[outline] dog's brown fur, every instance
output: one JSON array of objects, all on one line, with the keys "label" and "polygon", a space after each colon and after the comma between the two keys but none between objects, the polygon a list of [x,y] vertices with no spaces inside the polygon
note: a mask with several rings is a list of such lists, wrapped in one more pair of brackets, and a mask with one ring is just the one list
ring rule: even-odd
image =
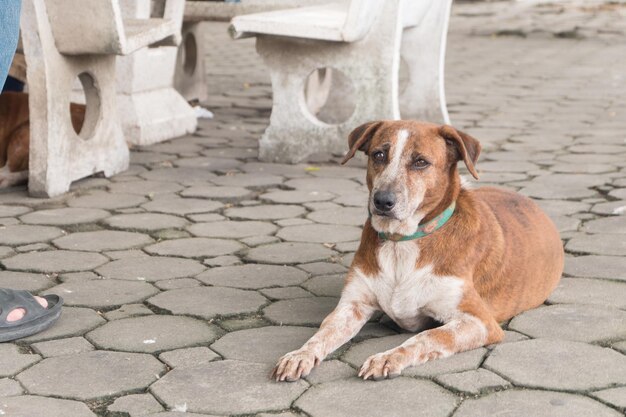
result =
[{"label": "dog's brown fur", "polygon": [[[0,172],[0,188],[8,187],[26,181],[28,175],[29,159],[29,148],[30,140],[28,94],[15,92],[5,92],[0,95]],[[85,106],[71,102],[70,111],[72,124],[77,133],[82,127],[85,115]]]}]

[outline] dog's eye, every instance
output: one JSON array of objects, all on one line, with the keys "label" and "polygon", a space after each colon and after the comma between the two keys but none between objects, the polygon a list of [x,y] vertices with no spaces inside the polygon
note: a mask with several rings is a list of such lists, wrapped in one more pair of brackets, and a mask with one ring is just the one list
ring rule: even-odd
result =
[{"label": "dog's eye", "polygon": [[423,169],[429,166],[430,164],[428,161],[422,158],[417,158],[419,159],[414,160],[412,164],[412,168],[415,169]]},{"label": "dog's eye", "polygon": [[376,162],[383,162],[385,159],[385,155],[383,151],[377,151],[372,154],[372,159]]}]

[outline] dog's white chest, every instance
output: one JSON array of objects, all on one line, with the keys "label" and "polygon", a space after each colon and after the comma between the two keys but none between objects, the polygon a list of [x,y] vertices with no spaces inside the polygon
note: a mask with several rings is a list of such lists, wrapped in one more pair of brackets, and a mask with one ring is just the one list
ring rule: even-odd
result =
[{"label": "dog's white chest", "polygon": [[457,277],[435,275],[431,265],[421,268],[416,268],[419,251],[416,245],[409,242],[389,242],[384,243],[379,249],[377,255],[380,271],[380,276],[370,280],[370,287],[381,309],[402,327],[409,330],[415,330],[423,322],[423,316],[429,316],[441,321],[445,321],[458,313],[458,305],[462,296],[463,280]]}]

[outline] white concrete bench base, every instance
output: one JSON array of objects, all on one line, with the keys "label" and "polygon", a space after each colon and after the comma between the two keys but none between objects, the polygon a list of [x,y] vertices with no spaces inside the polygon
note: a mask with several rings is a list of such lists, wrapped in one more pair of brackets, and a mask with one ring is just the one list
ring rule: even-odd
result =
[{"label": "white concrete bench base", "polygon": [[208,93],[205,78],[205,73],[204,58],[206,54],[200,23],[194,22],[185,22],[182,26],[182,42],[178,50],[178,54],[176,60],[176,68],[174,78],[174,88],[188,101],[195,101],[204,102],[208,97]]}]

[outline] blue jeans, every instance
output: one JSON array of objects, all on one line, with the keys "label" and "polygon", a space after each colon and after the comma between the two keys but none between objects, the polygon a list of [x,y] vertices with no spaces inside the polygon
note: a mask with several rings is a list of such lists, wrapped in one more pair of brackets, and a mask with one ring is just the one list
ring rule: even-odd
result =
[{"label": "blue jeans", "polygon": [[12,61],[16,50],[19,33],[20,12],[21,6],[21,0],[1,0],[2,4],[0,7],[0,90],[2,90]]}]

